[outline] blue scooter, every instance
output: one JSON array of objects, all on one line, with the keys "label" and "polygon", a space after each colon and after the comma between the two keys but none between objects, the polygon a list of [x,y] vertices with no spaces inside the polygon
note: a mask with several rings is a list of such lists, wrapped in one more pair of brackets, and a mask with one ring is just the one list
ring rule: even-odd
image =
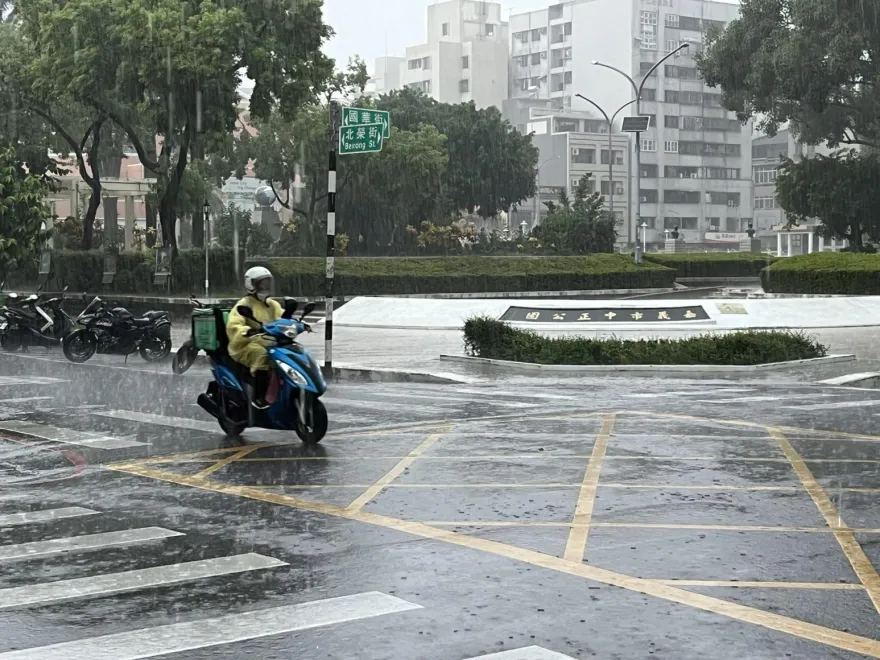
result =
[{"label": "blue scooter", "polygon": [[[248,426],[276,430],[293,430],[305,444],[318,444],[323,438],[328,428],[328,416],[325,406],[319,399],[328,389],[317,362],[305,348],[296,342],[298,335],[312,330],[303,320],[315,307],[314,303],[307,304],[299,320],[292,319],[298,304],[293,300],[286,300],[283,318],[247,332],[249,336],[263,335],[274,340],[275,344],[267,348],[270,366],[281,380],[277,398],[266,410],[258,410],[251,407],[252,378],[248,369],[230,358],[227,351],[227,338],[222,310],[214,308],[214,315],[220,347],[208,353],[214,380],[208,385],[207,392],[198,396],[198,404],[215,418],[228,436],[238,437]],[[236,311],[244,317],[255,321],[252,310],[245,306],[238,306]]]}]

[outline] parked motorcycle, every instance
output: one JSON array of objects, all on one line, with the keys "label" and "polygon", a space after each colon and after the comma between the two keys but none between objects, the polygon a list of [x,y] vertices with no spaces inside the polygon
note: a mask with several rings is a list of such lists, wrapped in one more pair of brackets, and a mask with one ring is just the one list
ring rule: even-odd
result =
[{"label": "parked motorcycle", "polygon": [[[298,306],[295,300],[286,300],[283,318],[250,331],[249,336],[262,335],[275,341],[267,349],[273,381],[270,392],[277,388],[277,395],[267,409],[250,411],[250,403],[245,388],[253,382],[248,368],[231,359],[227,350],[228,343],[222,309],[217,308],[213,310],[219,349],[208,352],[214,380],[208,384],[207,392],[198,396],[198,404],[215,418],[228,436],[237,437],[251,425],[251,411],[254,427],[276,430],[293,430],[304,443],[316,444],[322,440],[328,428],[327,411],[320,398],[328,389],[318,364],[308,351],[296,341],[297,336],[312,329],[302,319],[315,308],[314,302],[307,304],[299,320],[292,319]],[[246,318],[254,320],[252,309],[239,305],[236,310]]]},{"label": "parked motorcycle", "polygon": [[137,319],[123,307],[108,308],[100,297],[96,296],[77,318],[76,322],[80,327],[67,335],[62,342],[62,347],[65,357],[73,363],[82,363],[88,361],[95,353],[125,355],[127,359],[130,354],[137,353],[147,362],[157,362],[166,358],[170,353],[172,347],[171,336],[171,323],[169,313],[165,311],[150,311]]},{"label": "parked motorcycle", "polygon": [[63,308],[67,286],[59,296],[44,301],[40,295],[41,285],[37,293],[23,298],[15,293],[5,294],[5,304],[0,311],[0,347],[7,351],[27,350],[34,346],[49,348],[59,345],[63,339],[74,327],[74,321]]},{"label": "parked motorcycle", "polygon": [[[195,348],[194,339],[192,335],[178,349],[172,362],[172,369],[173,373],[180,375],[186,372],[192,365],[198,356],[199,350]],[[190,303],[195,310],[206,310],[207,306],[197,300],[193,294],[190,295]]]}]

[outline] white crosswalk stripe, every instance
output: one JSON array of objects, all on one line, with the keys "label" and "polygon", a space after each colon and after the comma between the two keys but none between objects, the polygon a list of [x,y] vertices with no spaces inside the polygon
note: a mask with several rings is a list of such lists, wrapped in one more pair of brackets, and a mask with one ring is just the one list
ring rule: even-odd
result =
[{"label": "white crosswalk stripe", "polygon": [[9,376],[0,376],[0,386],[38,385],[46,385],[70,382],[67,380],[48,377],[28,376],[11,377]]},{"label": "white crosswalk stripe", "polygon": [[158,527],[144,528],[85,535],[11,545],[0,546],[0,561],[39,558],[71,552],[95,550],[112,546],[123,546],[160,540],[175,536],[182,536],[182,533]]},{"label": "white crosswalk stripe", "polygon": [[102,596],[226,575],[285,566],[286,562],[256,554],[246,554],[116,573],[6,589],[0,589],[0,609],[6,609],[89,597]]},{"label": "white crosswalk stripe", "polygon": [[466,660],[576,660],[570,656],[565,655],[537,646],[530,646],[522,648],[505,651],[486,655],[477,656]]},{"label": "white crosswalk stripe", "polygon": [[21,420],[5,420],[0,423],[0,430],[3,430],[35,437],[45,440],[63,444],[110,450],[150,445],[148,443],[139,441],[129,438],[110,436],[105,434],[85,432]]},{"label": "white crosswalk stripe", "polygon": [[41,510],[2,515],[0,515],[0,529],[7,527],[45,522],[83,516],[94,515],[99,512],[90,509],[79,507],[63,507],[65,508]]},{"label": "white crosswalk stripe", "polygon": [[91,660],[137,660],[243,641],[419,609],[419,605],[380,592],[369,592],[322,600],[227,615],[219,617],[137,630],[5,653],[0,653],[0,660],[69,660],[73,658],[87,658]]}]

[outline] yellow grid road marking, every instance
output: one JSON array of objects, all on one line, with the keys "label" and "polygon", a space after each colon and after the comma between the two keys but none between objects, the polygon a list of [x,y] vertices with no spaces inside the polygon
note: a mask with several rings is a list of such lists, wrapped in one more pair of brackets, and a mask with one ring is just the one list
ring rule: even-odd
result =
[{"label": "yellow grid road marking", "polygon": [[394,467],[368,488],[345,509],[348,511],[355,512],[359,511],[368,503],[382,492],[395,479],[414,463],[416,459],[440,439],[448,429],[442,432],[431,434],[406,457],[400,460]]},{"label": "yellow grid road marking", "polygon": [[880,641],[833,629],[648,580],[634,577],[615,572],[490,540],[436,528],[417,522],[407,521],[372,513],[306,500],[246,487],[236,486],[190,476],[163,472],[142,466],[130,465],[122,469],[117,466],[107,466],[119,471],[168,482],[266,502],[379,526],[421,537],[481,551],[513,560],[641,593],[816,642],[880,659]]},{"label": "yellow grid road marking", "polygon": [[195,475],[198,478],[203,478],[209,476],[215,472],[240,459],[257,450],[260,446],[247,446],[249,447],[242,448],[238,451],[215,463],[209,467]]},{"label": "yellow grid road marking", "polygon": [[653,581],[659,584],[684,587],[722,587],[745,588],[770,588],[793,589],[829,590],[864,591],[864,585],[852,583],[813,583],[791,582],[761,581],[717,581],[695,580],[659,579]]},{"label": "yellow grid road marking", "polygon": [[570,531],[564,554],[566,560],[576,562],[583,562],[589,530],[601,469],[609,438],[613,430],[616,418],[614,414],[602,416],[602,424],[594,443],[592,454],[585,472],[575,511],[573,522],[574,526]]},{"label": "yellow grid road marking", "polygon": [[[592,528],[672,529],[679,530],[738,532],[814,533],[832,533],[836,531],[847,531],[859,534],[880,534],[880,528],[870,528],[788,527],[760,526],[716,525],[661,523],[598,522],[597,522],[591,522],[588,526]],[[496,521],[463,520],[459,521],[419,521],[426,525],[442,527],[556,527],[574,527],[573,523],[562,522],[524,521]]]},{"label": "yellow grid road marking", "polygon": [[[779,428],[767,427],[768,432],[776,441],[791,463],[794,470],[813,500],[829,527],[844,526],[840,513],[831,501],[826,492],[818,482],[804,461]],[[835,530],[834,535],[847,559],[861,582],[865,587],[876,609],[880,612],[880,576],[851,531]]]}]

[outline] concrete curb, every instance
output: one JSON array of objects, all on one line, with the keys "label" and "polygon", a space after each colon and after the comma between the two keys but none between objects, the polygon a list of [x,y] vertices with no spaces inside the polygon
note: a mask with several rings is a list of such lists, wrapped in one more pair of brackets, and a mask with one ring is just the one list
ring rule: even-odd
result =
[{"label": "concrete curb", "polygon": [[859,373],[849,374],[829,379],[818,381],[817,384],[824,385],[846,387],[851,387],[859,389],[875,389],[880,387],[880,372],[867,372]]},{"label": "concrete curb", "polygon": [[849,362],[856,359],[855,355],[833,355],[820,358],[754,365],[552,365],[507,361],[465,356],[440,355],[441,361],[456,362],[497,368],[512,371],[538,372],[550,374],[600,374],[611,375],[619,373],[640,373],[650,375],[716,376],[726,374],[750,374],[790,370],[833,363]]},{"label": "concrete curb", "polygon": [[346,299],[358,297],[383,297],[402,298],[463,300],[468,299],[512,299],[535,298],[574,298],[584,296],[642,295],[670,293],[675,292],[677,288],[651,288],[647,289],[618,289],[596,290],[556,291],[493,292],[446,293],[428,294],[401,294],[377,295],[351,296]]}]

